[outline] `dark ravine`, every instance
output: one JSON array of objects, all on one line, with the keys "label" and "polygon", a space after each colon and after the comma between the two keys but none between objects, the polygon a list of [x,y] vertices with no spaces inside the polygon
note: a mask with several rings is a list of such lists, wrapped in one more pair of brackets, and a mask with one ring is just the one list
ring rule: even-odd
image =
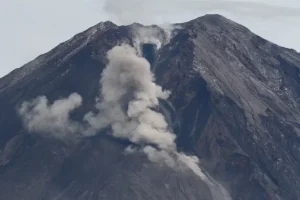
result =
[{"label": "dark ravine", "polygon": [[146,43],[142,44],[142,56],[146,58],[152,67],[155,65],[155,62],[157,58],[156,59],[157,49],[156,44],[149,43]]},{"label": "dark ravine", "polygon": [[[293,50],[278,46],[254,34],[250,30],[219,15],[207,15],[179,25],[181,28],[175,31],[170,41],[156,50],[151,43],[144,44],[144,56],[149,59],[156,77],[156,82],[172,92],[169,102],[161,102],[162,106],[169,115],[169,119],[177,136],[177,147],[186,152],[196,154],[200,159],[202,167],[214,178],[224,185],[230,192],[233,200],[300,200],[300,109],[299,105],[300,93],[300,54]],[[206,184],[199,179],[192,173],[181,174],[167,167],[149,162],[143,154],[123,154],[128,142],[119,141],[104,134],[80,140],[75,144],[65,144],[57,140],[41,138],[25,131],[15,109],[23,102],[41,95],[46,95],[50,101],[67,96],[76,91],[83,97],[83,105],[71,115],[78,120],[87,112],[93,109],[95,99],[98,95],[100,75],[107,62],[106,52],[116,45],[122,43],[134,45],[134,30],[142,25],[117,26],[111,22],[103,22],[77,35],[47,53],[0,79],[0,151],[0,199],[25,200],[112,199],[193,199],[209,200],[213,199]],[[155,25],[156,34],[164,31]]]}]

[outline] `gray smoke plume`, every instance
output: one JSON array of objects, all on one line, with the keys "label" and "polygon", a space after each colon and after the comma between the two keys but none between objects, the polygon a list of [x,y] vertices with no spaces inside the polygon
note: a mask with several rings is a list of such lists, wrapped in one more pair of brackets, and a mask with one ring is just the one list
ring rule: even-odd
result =
[{"label": "gray smoke plume", "polygon": [[[71,120],[69,116],[70,112],[81,105],[82,99],[78,94],[72,94],[66,99],[60,99],[49,105],[48,100],[43,96],[32,101],[23,103],[19,112],[27,129],[41,134],[45,136],[63,139],[70,137],[75,137],[77,132],[86,136],[94,135],[106,127],[111,127],[112,135],[118,138],[122,138],[127,139],[136,144],[143,145],[142,150],[147,156],[150,161],[166,165],[176,170],[190,170],[209,185],[213,193],[218,194],[215,200],[230,200],[230,197],[224,188],[211,180],[206,176],[198,166],[199,162],[198,158],[194,156],[188,156],[177,151],[175,141],[176,136],[170,131],[167,123],[163,115],[155,110],[159,103],[159,99],[167,99],[170,94],[170,91],[164,91],[161,86],[157,85],[150,69],[150,65],[147,60],[139,56],[135,49],[127,45],[117,46],[107,52],[108,63],[101,76],[100,85],[101,100],[95,106],[99,112],[95,113],[87,113],[84,117],[84,123],[80,124]],[[125,149],[125,153],[134,153],[138,149],[130,146]]]},{"label": "gray smoke plume", "polygon": [[70,112],[77,108],[82,104],[82,100],[81,96],[76,93],[72,93],[68,98],[64,99],[57,100],[50,106],[48,100],[45,96],[41,96],[33,100],[28,102],[24,102],[21,106],[18,111],[23,121],[23,123],[26,129],[31,132],[34,132],[46,137],[53,137],[61,139],[65,139],[73,136],[74,133],[78,132],[80,125],[69,118]]},{"label": "gray smoke plume", "polygon": [[142,27],[133,25],[132,28],[133,39],[134,45],[137,50],[138,55],[142,55],[141,48],[140,50],[141,44],[150,43],[155,44],[157,48],[158,49],[165,45],[170,41],[172,34],[172,32],[176,29],[180,29],[180,27],[178,26],[169,25],[165,24],[166,25],[158,27],[150,26],[144,26]]},{"label": "gray smoke plume", "polygon": [[168,129],[168,125],[162,114],[153,110],[158,104],[158,98],[165,99],[169,96],[169,91],[163,91],[161,87],[155,84],[153,75],[150,69],[150,64],[143,58],[138,56],[135,49],[127,45],[115,47],[106,54],[109,62],[102,74],[101,81],[101,87],[102,101],[95,106],[100,110],[98,114],[88,113],[84,119],[90,125],[90,129],[85,133],[90,134],[103,128],[110,125],[112,129],[112,133],[115,137],[126,138],[135,143],[148,143],[156,145],[161,148],[166,149],[175,149],[174,141],[175,137]]},{"label": "gray smoke plume", "polygon": [[72,121],[69,117],[70,112],[81,105],[83,99],[77,94],[71,94],[68,98],[57,100],[51,106],[45,96],[39,97],[29,102],[24,102],[18,111],[24,123],[25,127],[28,131],[33,132],[49,137],[51,136],[60,139],[64,139],[67,137],[75,137],[75,133],[80,133],[86,136],[95,135],[104,128],[110,126],[115,137],[128,139],[134,143],[143,144],[152,144],[164,149],[175,149],[175,135],[169,131],[167,122],[162,114],[153,110],[159,103],[158,98],[167,99],[170,93],[169,91],[163,91],[161,87],[155,84],[153,75],[150,69],[150,65],[146,59],[138,56],[135,49],[127,45],[113,47],[107,54],[109,63],[102,73],[100,84],[101,98],[103,99],[95,105],[99,113],[87,113],[84,117],[85,125]]},{"label": "gray smoke plume", "polygon": [[[97,105],[99,112],[97,115],[90,113],[86,115],[85,119],[90,125],[96,129],[103,128],[99,124],[106,126],[111,125],[115,137],[127,138],[134,143],[139,144],[153,144],[159,147],[159,149],[146,145],[143,150],[151,161],[165,164],[170,167],[177,170],[191,170],[196,175],[208,184],[209,187],[218,191],[211,191],[216,194],[214,200],[230,200],[231,198],[227,192],[221,185],[217,185],[205,175],[199,167],[199,159],[195,156],[188,156],[177,151],[175,141],[175,135],[168,130],[168,125],[163,115],[153,110],[158,104],[158,98],[167,99],[170,93],[169,91],[163,91],[161,87],[155,84],[153,75],[150,69],[150,64],[143,58],[138,56],[135,49],[127,45],[115,47],[107,53],[109,62],[102,74],[101,82],[102,102]],[[136,151],[130,147],[125,150],[128,153]]]}]

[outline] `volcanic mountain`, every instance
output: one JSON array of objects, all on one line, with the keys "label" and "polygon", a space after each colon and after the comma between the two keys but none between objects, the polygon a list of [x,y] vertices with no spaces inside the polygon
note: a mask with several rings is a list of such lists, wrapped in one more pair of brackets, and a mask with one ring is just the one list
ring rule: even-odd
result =
[{"label": "volcanic mountain", "polygon": [[[219,15],[206,15],[188,22],[172,25],[172,29],[155,26],[145,26],[136,23],[126,26],[118,26],[111,22],[102,22],[77,35],[0,79],[0,200],[86,200],[147,199],[164,200],[168,199],[219,200],[300,200],[300,54],[293,50],[281,47],[258,36],[245,27]],[[121,55],[108,54],[115,46],[125,46],[128,51],[135,50],[137,59],[145,58],[141,62],[149,65],[155,78],[155,83],[168,92],[169,98],[159,98],[159,104],[150,108],[151,112],[161,113],[168,125],[168,130],[175,135],[176,150],[172,155],[160,148],[161,140],[148,144],[146,139],[117,137],[113,127],[108,126],[91,134],[83,134],[86,129],[77,128],[87,125],[82,122],[88,112],[96,112],[95,102],[101,101],[101,84],[112,57],[122,61]],[[68,98],[78,103],[70,109],[70,119],[58,125],[54,123],[52,114],[48,121],[40,121],[34,125],[19,111],[25,103],[42,96],[41,101],[53,105],[59,100]],[[185,169],[179,164],[171,166],[165,161],[175,155],[191,158],[196,155],[199,161],[196,166]],[[56,128],[62,127],[71,121],[77,130]],[[149,152],[162,154],[159,161],[151,159]],[[128,105],[121,105],[121,109],[128,109]],[[199,168],[203,177],[196,174]],[[129,94],[123,98],[132,98]],[[111,78],[122,78],[117,75]]]}]

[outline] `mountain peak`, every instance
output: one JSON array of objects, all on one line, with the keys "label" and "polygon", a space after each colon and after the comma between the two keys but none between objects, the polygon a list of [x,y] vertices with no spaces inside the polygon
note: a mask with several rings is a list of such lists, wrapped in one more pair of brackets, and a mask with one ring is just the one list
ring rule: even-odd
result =
[{"label": "mountain peak", "polygon": [[[0,80],[0,103],[1,107],[0,120],[0,199],[71,199],[140,199],[144,197],[155,199],[203,199],[207,200],[240,199],[263,199],[267,200],[290,199],[300,199],[300,167],[300,139],[300,108],[298,104],[300,97],[300,54],[272,43],[256,35],[246,28],[220,15],[206,15],[184,23],[176,24],[169,27],[145,26],[136,23],[126,26],[119,26],[109,21],[100,23],[75,36],[8,75]],[[127,137],[117,138],[110,126],[100,131],[98,136],[83,137],[83,133],[70,134],[75,142],[71,145],[56,138],[61,131],[70,131],[64,125],[70,122],[77,127],[84,127],[84,116],[93,117],[92,113],[102,106],[102,87],[99,83],[112,55],[106,56],[116,45],[121,53],[128,52],[151,73],[135,75],[139,68],[132,72],[131,77],[141,84],[138,88],[142,88],[143,78],[152,81],[149,87],[156,86],[153,95],[161,95],[159,99],[152,99],[151,110],[165,119],[150,121],[154,124],[165,120],[164,131],[175,133],[177,152],[173,156],[161,150],[164,156],[154,162],[159,151],[156,146],[151,144],[146,151],[138,151],[145,143],[135,144],[133,139]],[[38,121],[39,126],[47,124],[47,137],[35,129],[29,132],[27,123],[31,115],[24,120],[18,111],[23,103],[44,101],[44,108],[49,111],[42,115],[53,123],[53,117],[61,113],[67,114],[60,118],[64,122],[48,124],[44,121]],[[201,164],[192,165],[192,170],[187,172],[182,169],[182,165],[175,165],[172,158],[177,155],[186,162],[191,162],[193,157],[183,157],[187,152],[198,157]],[[65,113],[63,108],[55,109],[57,105],[64,105],[69,100],[73,101],[75,109],[69,113]],[[110,77],[109,81],[125,77],[118,74]],[[194,174],[202,174],[203,170],[207,179],[203,180]],[[129,94],[120,99],[125,101],[135,95]],[[123,103],[119,109],[128,109],[128,105]],[[51,125],[56,126],[55,133],[51,133]],[[110,94],[115,95],[117,90],[107,90]],[[113,55],[122,63],[122,56]],[[226,190],[230,192],[230,197],[221,192]],[[117,190],[122,192],[122,197],[118,196]],[[122,44],[126,44],[125,50],[121,48]],[[170,91],[168,99],[165,90]],[[133,87],[134,81],[127,83]],[[96,125],[103,123],[95,120]],[[143,55],[148,61],[141,59]],[[104,73],[117,72],[113,70]],[[114,84],[119,87],[123,84]]]},{"label": "mountain peak", "polygon": [[196,18],[193,20],[190,21],[228,21],[229,19],[219,14],[207,14]]}]

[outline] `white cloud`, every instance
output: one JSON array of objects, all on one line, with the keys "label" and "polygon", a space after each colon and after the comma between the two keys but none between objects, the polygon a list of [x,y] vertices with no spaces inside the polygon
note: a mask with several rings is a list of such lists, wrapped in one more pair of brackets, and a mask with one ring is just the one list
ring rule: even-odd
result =
[{"label": "white cloud", "polygon": [[108,63],[101,75],[100,86],[101,90],[101,101],[94,106],[98,109],[98,113],[87,113],[84,117],[85,123],[79,123],[75,122],[70,119],[70,112],[81,105],[82,101],[81,96],[75,93],[64,99],[57,100],[51,105],[44,95],[28,102],[24,102],[18,110],[21,117],[27,130],[46,136],[64,140],[75,136],[75,133],[89,136],[94,135],[103,129],[110,126],[115,137],[128,139],[137,144],[151,144],[163,149],[175,149],[176,147],[174,140],[176,136],[170,132],[167,122],[162,114],[153,110],[159,103],[159,99],[166,99],[170,95],[169,91],[163,91],[161,87],[154,82],[154,76],[150,69],[150,65],[146,59],[138,56],[136,50],[128,45],[117,46],[107,52]]}]

